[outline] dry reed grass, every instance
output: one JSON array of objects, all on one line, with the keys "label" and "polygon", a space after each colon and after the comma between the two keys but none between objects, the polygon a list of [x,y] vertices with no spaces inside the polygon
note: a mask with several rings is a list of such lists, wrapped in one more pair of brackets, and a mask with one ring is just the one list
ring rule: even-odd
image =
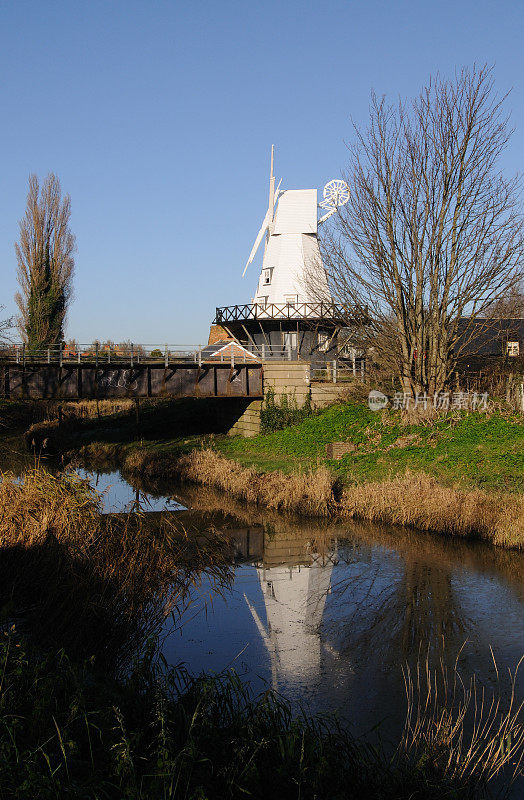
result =
[{"label": "dry reed grass", "polygon": [[504,770],[506,788],[521,774],[524,757],[524,726],[522,722],[523,703],[517,704],[515,693],[517,673],[524,655],[513,674],[509,673],[509,700],[502,700],[502,681],[492,652],[494,667],[497,679],[497,690],[491,693],[480,687],[474,675],[465,683],[457,667],[461,651],[450,671],[442,661],[437,668],[431,669],[427,658],[423,664],[419,659],[414,676],[408,666],[403,671],[408,705],[401,750],[419,762],[421,758],[432,765],[436,773],[456,785],[468,786],[480,791]]},{"label": "dry reed grass", "polygon": [[342,515],[374,521],[405,525],[442,534],[479,537],[501,546],[519,548],[524,548],[524,497],[517,495],[497,495],[477,489],[463,490],[444,486],[425,473],[408,473],[404,475],[386,480],[351,486],[344,491],[339,505]]},{"label": "dry reed grass", "polygon": [[80,542],[84,548],[92,541],[98,528],[100,509],[100,498],[89,486],[87,482],[74,473],[57,477],[40,468],[35,468],[26,472],[22,481],[17,480],[12,474],[7,473],[0,475],[0,548],[11,546],[29,547],[41,544],[52,535],[56,541],[69,543]]},{"label": "dry reed grass", "polygon": [[[115,400],[104,399],[96,400],[88,400],[64,402],[60,403],[60,407],[65,418],[70,419],[95,418],[102,416],[108,416],[116,414],[123,414],[133,412],[135,407],[135,400],[132,398],[123,398]],[[51,418],[56,418],[56,408],[54,414]]]},{"label": "dry reed grass", "polygon": [[281,511],[290,511],[315,516],[324,516],[330,513],[334,505],[333,494],[334,482],[328,468],[322,467],[315,471],[310,470],[286,475],[281,472],[259,473],[253,468],[241,466],[238,462],[225,458],[213,450],[195,450],[174,460],[168,455],[159,457],[153,450],[131,453],[124,461],[123,469],[126,474],[147,474],[151,477],[175,477],[182,480],[214,487],[246,502]]},{"label": "dry reed grass", "polygon": [[152,525],[147,522],[147,515],[125,514],[104,516],[100,512],[100,497],[88,484],[74,473],[54,476],[42,469],[33,469],[20,480],[4,474],[0,488],[0,604],[4,617],[19,620],[41,644],[64,647],[72,656],[82,659],[93,654],[99,663],[117,669],[149,634],[154,632],[165,617],[175,610],[182,612],[191,589],[205,570],[218,589],[230,579],[227,537],[210,530],[209,536],[192,537],[169,515],[159,516]]},{"label": "dry reed grass", "polygon": [[442,534],[477,537],[500,546],[520,549],[524,547],[524,496],[489,493],[478,489],[464,490],[445,486],[426,474],[409,472],[394,478],[349,486],[339,499],[337,481],[327,468],[288,474],[280,472],[261,473],[222,456],[214,450],[195,450],[174,460],[171,454],[146,449],[129,454],[124,460],[123,471],[131,476],[147,476],[151,478],[170,478],[205,485],[225,492],[242,501],[276,510],[315,516],[338,516],[412,527]]}]

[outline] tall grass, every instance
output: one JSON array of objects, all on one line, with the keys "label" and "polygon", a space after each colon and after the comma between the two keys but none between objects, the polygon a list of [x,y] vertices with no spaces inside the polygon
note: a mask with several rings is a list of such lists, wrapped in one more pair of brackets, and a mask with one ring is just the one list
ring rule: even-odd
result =
[{"label": "tall grass", "polygon": [[344,490],[340,504],[342,515],[373,521],[406,525],[447,535],[479,537],[497,545],[522,549],[524,545],[524,496],[489,493],[478,489],[464,490],[445,486],[424,473],[412,473],[408,471],[405,475],[379,481],[351,485]]},{"label": "tall grass", "polygon": [[465,682],[458,669],[459,653],[451,671],[442,661],[437,669],[431,669],[428,661],[418,661],[414,676],[408,666],[403,669],[407,699],[406,722],[401,746],[402,750],[417,762],[430,763],[434,770],[451,781],[480,788],[485,787],[505,770],[507,786],[523,774],[524,752],[524,728],[522,711],[524,702],[517,704],[515,692],[517,673],[523,657],[510,677],[509,701],[503,701],[499,671],[492,652],[494,668],[497,676],[497,690],[491,694],[479,685],[474,674]]},{"label": "tall grass", "polygon": [[155,524],[148,523],[147,515],[101,515],[99,495],[75,474],[54,476],[42,469],[33,469],[20,480],[5,474],[0,484],[0,615],[6,624],[14,621],[32,633],[41,646],[64,647],[72,657],[81,659],[88,654],[96,657],[101,669],[122,667],[136,648],[154,631],[171,611],[183,608],[193,586],[204,570],[219,585],[227,585],[231,575],[226,537],[215,532],[207,537],[192,537],[167,515],[155,518]]},{"label": "tall grass", "polygon": [[232,800],[249,797],[267,800],[316,800],[322,798],[354,800],[434,800],[476,797],[482,785],[476,773],[449,777],[438,763],[417,754],[416,762],[403,746],[391,757],[358,741],[333,718],[293,716],[287,702],[270,690],[254,698],[233,672],[217,677],[189,678],[181,668],[168,670],[147,651],[129,674],[117,682],[93,674],[88,663],[77,665],[63,653],[42,655],[13,630],[0,641],[0,787],[1,797],[62,798],[72,797],[129,799]]},{"label": "tall grass", "polygon": [[195,450],[174,460],[167,454],[163,457],[157,453],[146,449],[128,454],[123,464],[123,472],[129,475],[146,474],[152,477],[173,477],[186,481],[208,485],[226,492],[244,501],[283,511],[299,511],[304,514],[320,516],[328,514],[332,505],[333,495],[333,479],[328,469],[321,466],[318,470],[308,470],[287,475],[278,472],[260,473],[253,468],[243,467],[235,461],[225,458],[213,450]]}]

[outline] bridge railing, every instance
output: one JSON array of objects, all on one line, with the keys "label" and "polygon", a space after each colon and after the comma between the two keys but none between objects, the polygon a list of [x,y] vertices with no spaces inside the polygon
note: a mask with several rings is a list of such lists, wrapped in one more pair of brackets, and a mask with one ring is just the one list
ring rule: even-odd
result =
[{"label": "bridge railing", "polygon": [[232,361],[259,360],[255,354],[243,353],[241,348],[234,346],[224,349],[224,353],[216,354],[204,345],[158,344],[127,343],[123,344],[94,343],[83,344],[77,342],[56,344],[41,348],[32,348],[22,342],[0,346],[0,362],[13,362],[23,364],[91,364],[100,365],[124,363],[133,366],[141,363],[167,365],[179,362],[188,362],[201,363],[206,360],[219,361]]}]

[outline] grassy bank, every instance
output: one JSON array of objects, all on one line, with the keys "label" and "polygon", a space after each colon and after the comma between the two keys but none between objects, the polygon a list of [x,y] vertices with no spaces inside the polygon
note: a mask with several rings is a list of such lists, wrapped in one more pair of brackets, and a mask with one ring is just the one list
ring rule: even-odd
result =
[{"label": "grassy bank", "polygon": [[121,454],[121,470],[131,479],[140,476],[175,479],[213,487],[243,501],[272,509],[314,516],[334,516],[413,526],[420,529],[448,535],[476,537],[500,546],[524,548],[524,496],[510,493],[493,493],[478,489],[463,489],[445,486],[424,473],[407,473],[393,478],[346,486],[325,466],[298,472],[285,473],[278,471],[263,473],[225,457],[214,450],[193,450],[174,459],[167,453],[161,454],[156,450],[141,449]]},{"label": "grassy bank", "polygon": [[[426,473],[447,485],[503,491],[524,491],[524,421],[522,415],[496,412],[453,412],[436,417],[423,418],[391,411],[371,412],[365,404],[345,403],[334,405],[294,426],[251,439],[234,438],[220,441],[216,446],[223,454],[263,471],[277,468],[287,472],[296,469],[297,464],[314,466],[319,460],[344,481],[358,482],[377,481],[403,474],[407,470]],[[326,445],[335,441],[345,441],[354,448],[339,461],[330,461],[326,456]]]},{"label": "grassy bank", "polygon": [[[136,517],[114,527],[112,517],[101,516],[97,495],[75,475],[56,477],[35,469],[21,482],[4,475],[0,488],[1,620],[0,647],[0,796],[8,798],[103,798],[217,800],[224,798],[270,798],[393,800],[477,797],[503,767],[519,770],[524,736],[517,711],[501,713],[497,707],[477,726],[474,739],[464,731],[463,719],[474,709],[468,686],[456,705],[427,703],[425,686],[413,686],[408,677],[406,734],[392,756],[365,745],[330,718],[293,717],[286,701],[270,691],[254,699],[233,674],[192,679],[181,667],[171,669],[155,655],[154,628],[171,607],[182,613],[186,590],[204,571],[224,586],[228,578],[227,539],[214,533],[204,546],[166,520],[153,530]],[[440,678],[429,675],[432,688]],[[139,653],[130,669],[131,653]]]},{"label": "grassy bank", "polygon": [[[215,487],[243,500],[276,509],[311,515],[337,515],[412,526],[425,530],[452,535],[480,537],[500,546],[524,547],[524,432],[521,415],[501,412],[454,412],[432,418],[411,418],[394,411],[371,412],[363,403],[344,403],[333,406],[290,427],[251,439],[196,433],[194,420],[192,433],[166,438],[167,422],[161,411],[153,415],[139,428],[130,419],[77,426],[57,428],[56,423],[38,424],[27,433],[28,444],[50,441],[54,450],[69,451],[69,458],[80,458],[95,466],[118,465],[135,481],[139,478],[184,480]],[[325,446],[335,441],[347,442],[350,451],[339,460],[328,459]]]}]

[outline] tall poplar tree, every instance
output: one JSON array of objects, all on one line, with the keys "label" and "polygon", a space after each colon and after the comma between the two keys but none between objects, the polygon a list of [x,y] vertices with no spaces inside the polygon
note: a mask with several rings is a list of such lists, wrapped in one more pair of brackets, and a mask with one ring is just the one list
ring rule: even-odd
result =
[{"label": "tall poplar tree", "polygon": [[72,282],[74,267],[75,238],[69,227],[71,204],[69,194],[62,199],[60,181],[53,173],[49,173],[41,188],[36,175],[30,175],[25,216],[20,222],[20,238],[15,247],[18,264],[17,275],[21,290],[14,296],[20,312],[18,323],[21,334],[29,349],[33,350],[57,344],[63,339],[66,314],[72,295]]}]

